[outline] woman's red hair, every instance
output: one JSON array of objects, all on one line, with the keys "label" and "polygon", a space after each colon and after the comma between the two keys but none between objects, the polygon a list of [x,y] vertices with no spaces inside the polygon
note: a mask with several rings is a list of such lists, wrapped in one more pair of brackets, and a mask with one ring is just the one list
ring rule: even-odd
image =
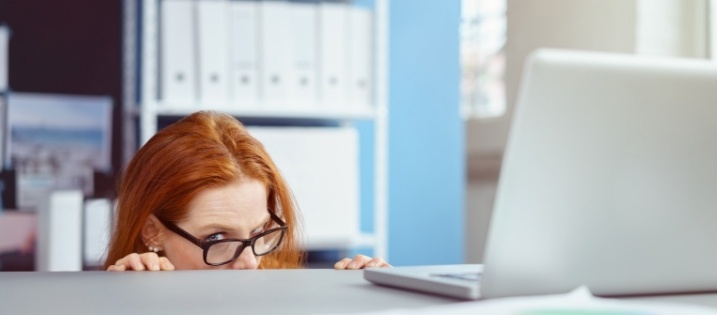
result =
[{"label": "woman's red hair", "polygon": [[296,268],[303,264],[303,254],[299,247],[300,236],[298,209],[287,185],[261,143],[252,137],[240,122],[228,115],[209,111],[200,111],[184,118],[158,132],[138,151],[127,167],[119,184],[116,222],[105,263],[105,269],[127,254],[147,252],[147,248],[140,236],[140,232],[150,214],[171,222],[179,222],[187,217],[187,206],[197,193],[203,189],[225,185],[242,178],[252,178],[264,183],[268,193],[268,207],[288,224],[288,232],[278,250],[262,258],[259,268]]}]

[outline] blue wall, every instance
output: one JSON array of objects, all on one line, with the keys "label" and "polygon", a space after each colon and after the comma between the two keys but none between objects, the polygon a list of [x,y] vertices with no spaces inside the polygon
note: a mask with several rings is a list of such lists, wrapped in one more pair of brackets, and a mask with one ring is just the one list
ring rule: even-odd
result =
[{"label": "blue wall", "polygon": [[463,262],[464,231],[463,227],[465,178],[464,129],[459,110],[459,39],[460,1],[413,0],[407,1],[390,1],[389,65],[389,260],[394,265],[446,264]]}]

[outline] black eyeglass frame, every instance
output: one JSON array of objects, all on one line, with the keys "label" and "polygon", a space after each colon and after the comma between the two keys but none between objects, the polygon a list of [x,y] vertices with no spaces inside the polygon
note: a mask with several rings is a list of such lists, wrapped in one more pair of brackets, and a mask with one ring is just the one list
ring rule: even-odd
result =
[{"label": "black eyeglass frame", "polygon": [[[250,247],[255,256],[262,256],[272,253],[281,243],[285,235],[288,228],[285,222],[271,211],[269,211],[272,220],[280,225],[279,227],[273,228],[263,232],[249,239],[226,239],[210,241],[205,240],[201,240],[173,223],[159,218],[157,219],[170,230],[194,244],[203,249],[203,257],[205,264],[212,266],[218,266],[227,264],[237,259],[246,247]],[[207,257],[209,249],[212,245],[225,242],[240,242],[241,244],[235,252],[233,257],[225,262],[217,263],[211,263],[207,261]],[[281,229],[281,234],[275,246],[264,253],[257,255],[254,245],[257,239],[276,231]]]}]

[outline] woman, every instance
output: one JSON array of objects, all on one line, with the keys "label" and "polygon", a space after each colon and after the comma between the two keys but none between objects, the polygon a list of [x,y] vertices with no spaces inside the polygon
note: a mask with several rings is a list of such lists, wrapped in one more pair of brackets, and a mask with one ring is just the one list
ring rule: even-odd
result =
[{"label": "woman", "polygon": [[[110,271],[140,270],[296,268],[302,266],[304,257],[299,245],[298,209],[284,180],[262,145],[247,132],[243,125],[231,116],[214,112],[201,111],[193,114],[161,130],[140,149],[128,166],[120,183],[116,224],[104,268]],[[334,264],[336,269],[358,269],[366,267],[385,267],[389,265],[381,259],[359,255],[352,259],[346,258]]]}]

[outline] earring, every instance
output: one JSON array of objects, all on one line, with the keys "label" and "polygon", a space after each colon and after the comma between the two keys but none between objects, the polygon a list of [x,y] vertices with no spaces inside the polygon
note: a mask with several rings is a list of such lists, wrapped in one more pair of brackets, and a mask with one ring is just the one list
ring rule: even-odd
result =
[{"label": "earring", "polygon": [[159,248],[154,246],[151,246],[147,245],[149,250],[150,251],[155,253],[159,252]]}]

